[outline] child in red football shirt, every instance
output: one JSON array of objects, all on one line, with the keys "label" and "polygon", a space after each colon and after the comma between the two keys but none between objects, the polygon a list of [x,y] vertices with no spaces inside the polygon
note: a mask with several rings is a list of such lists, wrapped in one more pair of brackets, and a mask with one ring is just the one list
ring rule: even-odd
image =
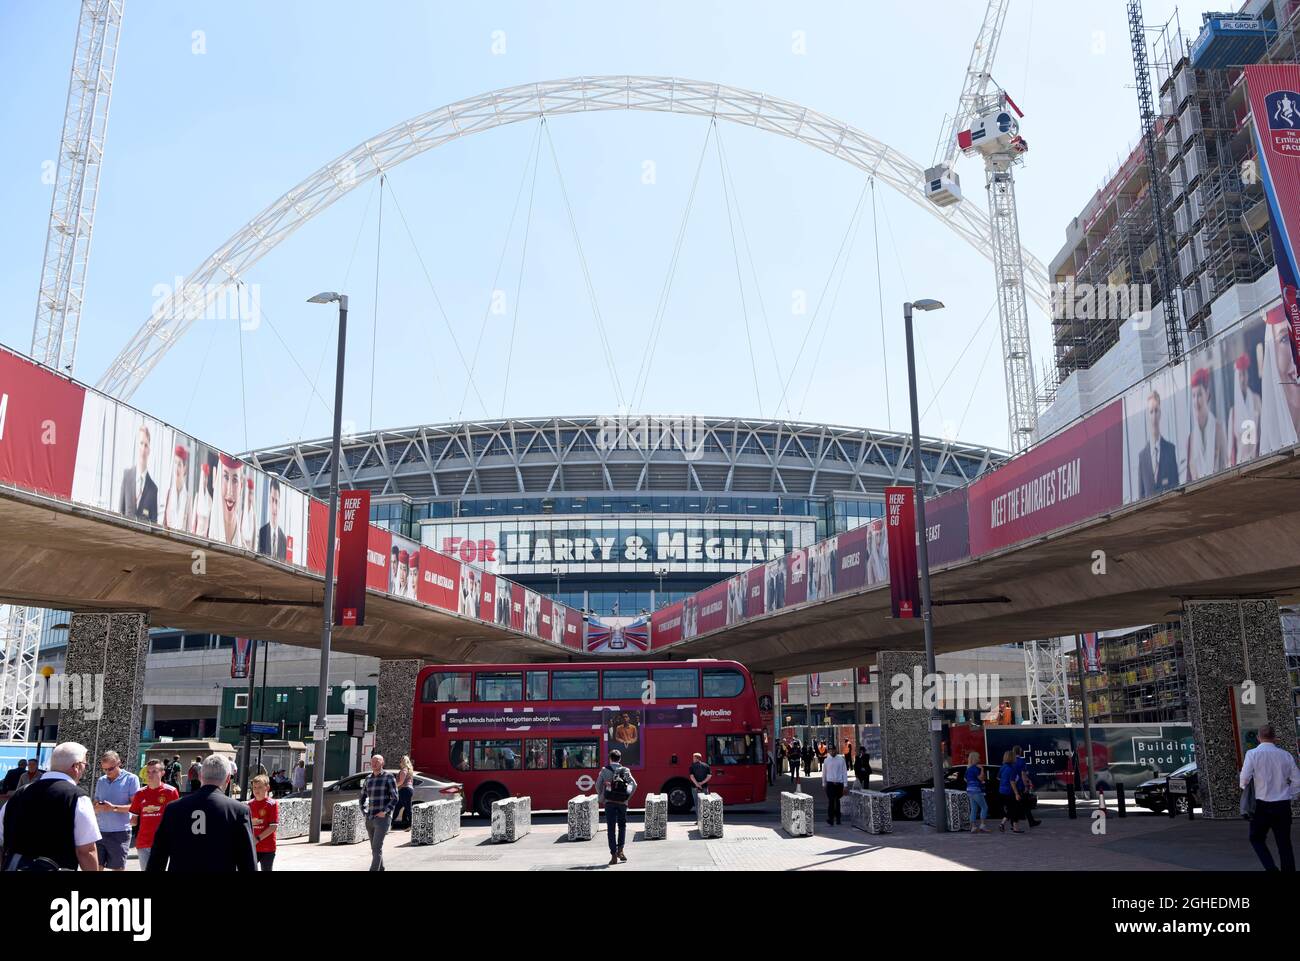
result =
[{"label": "child in red football shirt", "polygon": [[130,813],[134,821],[138,821],[139,829],[136,841],[137,852],[141,871],[146,870],[156,830],[161,821],[164,808],[169,803],[180,798],[176,788],[163,782],[164,764],[159,760],[150,760],[146,766],[146,786],[135,793],[130,804]]},{"label": "child in red football shirt", "polygon": [[268,776],[259,774],[253,778],[250,786],[254,797],[249,803],[256,854],[259,870],[268,872],[272,871],[276,848],[276,832],[278,824],[278,803],[269,796],[270,782]]}]

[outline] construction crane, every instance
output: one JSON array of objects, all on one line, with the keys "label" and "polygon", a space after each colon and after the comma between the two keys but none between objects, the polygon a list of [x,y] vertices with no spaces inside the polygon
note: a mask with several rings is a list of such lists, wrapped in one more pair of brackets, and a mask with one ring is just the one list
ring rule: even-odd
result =
[{"label": "construction crane", "polygon": [[[112,88],[125,0],[82,0],[70,77],[33,332],[31,355],[37,361],[69,373],[73,371]],[[0,740],[25,740],[30,726],[36,682],[36,667],[45,611],[37,608],[0,606]]]},{"label": "construction crane", "polygon": [[947,117],[936,149],[934,165],[926,171],[925,196],[939,208],[962,202],[960,180],[954,168],[959,154],[982,156],[984,163],[1007,398],[1009,438],[1012,452],[1022,452],[1032,441],[1037,429],[1038,404],[1033,376],[1023,255],[1021,249],[1013,170],[1028,147],[1019,133],[1019,120],[1023,115],[1009,96],[992,82],[991,70],[1010,0],[990,0],[972,52],[955,114]]},{"label": "construction crane", "polygon": [[[925,172],[927,200],[942,208],[962,202],[960,179],[954,168],[960,154],[983,157],[1007,398],[1009,439],[1013,453],[1025,450],[1033,440],[1038,427],[1038,401],[1033,376],[1024,262],[1021,247],[1013,170],[1029,147],[1018,130],[1023,114],[1011,97],[994,83],[991,72],[1010,0],[990,0],[973,47],[956,109],[945,121],[935,151],[933,165]],[[1064,652],[1059,638],[1026,642],[1024,650],[1030,720],[1035,723],[1069,723],[1070,711]]]}]

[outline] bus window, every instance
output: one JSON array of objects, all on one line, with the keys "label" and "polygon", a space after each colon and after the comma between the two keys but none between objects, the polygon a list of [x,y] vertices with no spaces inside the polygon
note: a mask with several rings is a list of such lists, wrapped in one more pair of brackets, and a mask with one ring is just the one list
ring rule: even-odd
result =
[{"label": "bus window", "polygon": [[648,672],[644,670],[605,670],[603,674],[603,699],[639,699],[646,690],[645,683],[648,679]]},{"label": "bus window", "polygon": [[543,770],[548,768],[547,740],[543,739],[530,739],[526,741],[525,760],[525,770]]},{"label": "bus window", "polygon": [[528,700],[547,700],[549,696],[548,687],[549,672],[543,671],[528,671],[526,675],[526,696]]},{"label": "bus window", "polygon": [[744,677],[740,672],[733,669],[707,669],[703,670],[703,698],[725,698],[738,696],[744,689]]},{"label": "bus window", "polygon": [[748,764],[764,764],[764,760],[761,737],[757,734],[712,735],[706,737],[706,749],[709,764],[725,766]]},{"label": "bus window", "polygon": [[599,741],[592,739],[557,739],[552,741],[552,767],[559,769],[594,769],[598,767]]},{"label": "bus window", "polygon": [[599,699],[599,673],[594,671],[554,671],[552,678],[551,700],[586,700],[595,701]]},{"label": "bus window", "polygon": [[521,743],[516,740],[480,740],[473,743],[473,766],[475,770],[515,770],[519,765],[519,757],[521,750]]},{"label": "bus window", "polygon": [[476,678],[476,701],[519,701],[523,699],[523,682],[521,673],[477,673]]},{"label": "bus window", "polygon": [[450,760],[452,768],[457,771],[468,771],[470,767],[468,749],[469,742],[464,740],[452,740],[450,743]]},{"label": "bus window", "polygon": [[427,676],[423,686],[421,700],[425,703],[437,702],[441,703],[466,702],[470,701],[470,676],[468,672],[464,673],[434,672]]},{"label": "bus window", "polygon": [[653,671],[654,693],[656,698],[699,698],[699,672],[695,669],[673,669],[657,669]]}]

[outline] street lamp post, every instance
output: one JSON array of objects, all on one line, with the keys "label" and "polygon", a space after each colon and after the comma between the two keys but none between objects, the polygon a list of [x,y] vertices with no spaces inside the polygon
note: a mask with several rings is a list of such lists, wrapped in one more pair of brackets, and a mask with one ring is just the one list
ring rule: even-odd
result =
[{"label": "street lamp post", "polygon": [[[928,311],[942,309],[944,305],[937,300],[923,299],[904,303],[904,313],[912,434],[912,452],[922,615],[927,676],[932,684],[937,676],[933,633],[930,575],[929,571],[925,501],[923,495],[918,403],[917,398],[912,317],[913,309]],[[929,720],[934,799],[935,825],[937,831],[946,831],[946,803],[941,742],[941,716],[936,703],[931,709]]]},{"label": "street lamp post", "polygon": [[324,292],[309,298],[309,303],[338,303],[338,333],[330,483],[320,666],[316,724],[313,730],[314,756],[309,833],[309,842],[315,844],[320,842],[323,801],[325,757],[328,734],[327,715],[330,647],[332,635],[335,561],[335,550],[339,487],[339,463],[341,456],[341,433],[348,298],[346,294]]}]

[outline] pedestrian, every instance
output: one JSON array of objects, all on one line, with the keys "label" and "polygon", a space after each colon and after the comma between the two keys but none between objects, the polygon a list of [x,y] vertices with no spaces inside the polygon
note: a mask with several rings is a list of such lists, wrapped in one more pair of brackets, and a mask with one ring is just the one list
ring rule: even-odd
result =
[{"label": "pedestrian", "polygon": [[593,787],[594,792],[598,798],[603,798],[605,807],[610,858],[609,864],[614,865],[627,860],[624,850],[626,831],[626,818],[628,805],[637,785],[630,770],[621,765],[621,751],[612,748],[609,752],[609,763],[602,768]]},{"label": "pedestrian", "polygon": [[1016,745],[1014,749],[1015,758],[1014,765],[1016,781],[1020,788],[1021,808],[1030,827],[1037,827],[1042,822],[1033,816],[1032,809],[1034,786],[1027,767],[1027,761],[1020,746]]},{"label": "pedestrian", "polygon": [[855,776],[862,790],[869,790],[870,777],[872,772],[870,761],[870,756],[866,751],[864,747],[860,745],[853,766]]},{"label": "pedestrian", "polygon": [[407,829],[411,827],[415,772],[410,757],[403,755],[396,780],[398,800],[393,816],[393,829]]},{"label": "pedestrian", "polygon": [[1008,750],[1004,753],[999,773],[999,791],[1004,813],[1000,825],[1000,831],[1005,832],[1009,820],[1013,834],[1022,834],[1026,832],[1017,828],[1020,817],[1020,787],[1016,780],[1014,764],[1015,754],[1013,750]]},{"label": "pedestrian", "polygon": [[698,801],[700,793],[709,794],[708,784],[711,780],[712,774],[710,766],[704,763],[701,753],[695,752],[692,759],[692,763],[689,769],[689,775],[693,788],[693,793],[696,808],[698,809]]},{"label": "pedestrian", "polygon": [[1240,776],[1240,785],[1243,791],[1253,784],[1255,803],[1250,819],[1249,840],[1266,872],[1279,870],[1267,846],[1267,835],[1272,830],[1277,848],[1281,872],[1295,873],[1295,860],[1290,834],[1292,818],[1291,803],[1300,793],[1300,773],[1293,755],[1275,744],[1276,729],[1270,724],[1263,724],[1258,731],[1259,744],[1246,753]]},{"label": "pedestrian", "polygon": [[[201,873],[254,872],[257,867],[249,808],[224,794],[232,777],[233,763],[222,755],[213,754],[202,760],[199,790],[167,804],[155,833],[146,869],[150,873],[167,871]],[[202,831],[194,829],[202,824]]]},{"label": "pedestrian", "polygon": [[812,740],[805,744],[801,753],[803,776],[811,776],[813,769],[813,762],[816,755],[813,746]]},{"label": "pedestrian", "polygon": [[306,781],[305,762],[300,758],[292,772],[292,785],[295,792],[304,790]]},{"label": "pedestrian", "polygon": [[19,777],[17,785],[18,789],[28,784],[40,779],[43,773],[39,768],[38,759],[32,758],[27,761],[27,767],[25,772]]},{"label": "pedestrian", "polygon": [[173,758],[167,769],[167,782],[179,790],[181,779],[181,766],[180,757],[177,753]]},{"label": "pedestrian", "polygon": [[259,870],[265,872],[272,872],[276,849],[276,833],[278,826],[278,803],[269,796],[270,780],[264,775],[256,775],[250,785],[253,797],[248,806],[255,845],[255,855]]},{"label": "pedestrian", "polygon": [[101,837],[91,798],[77,785],[88,768],[87,749],[76,741],[56,744],[50,756],[50,770],[29,786],[19,789],[0,810],[0,870],[57,869],[97,872],[99,868],[96,846]]},{"label": "pedestrian", "polygon": [[202,757],[196,756],[189,767],[187,774],[188,784],[188,793],[193,793],[199,790],[201,783]]},{"label": "pedestrian", "polygon": [[833,825],[842,824],[841,807],[841,800],[847,788],[847,767],[843,758],[839,756],[837,748],[833,742],[827,748],[827,756],[823,764],[823,782],[828,804],[827,823]]},{"label": "pedestrian", "polygon": [[968,764],[965,774],[966,788],[971,804],[971,833],[989,833],[986,824],[989,812],[989,808],[985,790],[986,774],[980,762],[979,752],[970,751],[967,758]]},{"label": "pedestrian", "polygon": [[238,775],[238,763],[232,758],[227,759],[230,777],[227,780],[225,785],[224,792],[227,797],[231,797],[232,789],[238,790],[235,786]]},{"label": "pedestrian", "polygon": [[20,758],[16,762],[15,767],[6,773],[2,783],[0,783],[0,793],[7,795],[15,792],[18,788],[18,782],[27,769],[27,762]]},{"label": "pedestrian", "polygon": [[819,741],[817,749],[817,760],[819,769],[824,770],[825,765],[828,755],[828,747],[825,741]]},{"label": "pedestrian", "polygon": [[98,845],[99,870],[125,871],[131,841],[131,803],[141,786],[138,776],[122,769],[120,757],[115,750],[107,750],[101,755],[100,762],[102,773],[95,785],[95,810],[101,835]]},{"label": "pedestrian", "polygon": [[842,756],[847,769],[854,769],[854,760],[852,744],[851,740],[847,738],[843,741]]},{"label": "pedestrian", "polygon": [[384,757],[375,753],[370,759],[371,773],[364,782],[360,801],[372,853],[370,871],[384,871],[383,848],[385,838],[391,826],[391,817],[398,800],[396,781],[392,774],[384,770]]},{"label": "pedestrian", "polygon": [[787,759],[789,763],[790,773],[792,780],[797,787],[800,776],[800,771],[801,753],[802,749],[798,739],[794,739],[791,743],[787,751]]},{"label": "pedestrian", "polygon": [[133,797],[130,804],[130,814],[134,823],[139,827],[135,843],[141,871],[146,871],[154,839],[164,811],[167,805],[180,798],[177,788],[163,782],[164,766],[163,761],[155,759],[146,764],[146,784]]}]

